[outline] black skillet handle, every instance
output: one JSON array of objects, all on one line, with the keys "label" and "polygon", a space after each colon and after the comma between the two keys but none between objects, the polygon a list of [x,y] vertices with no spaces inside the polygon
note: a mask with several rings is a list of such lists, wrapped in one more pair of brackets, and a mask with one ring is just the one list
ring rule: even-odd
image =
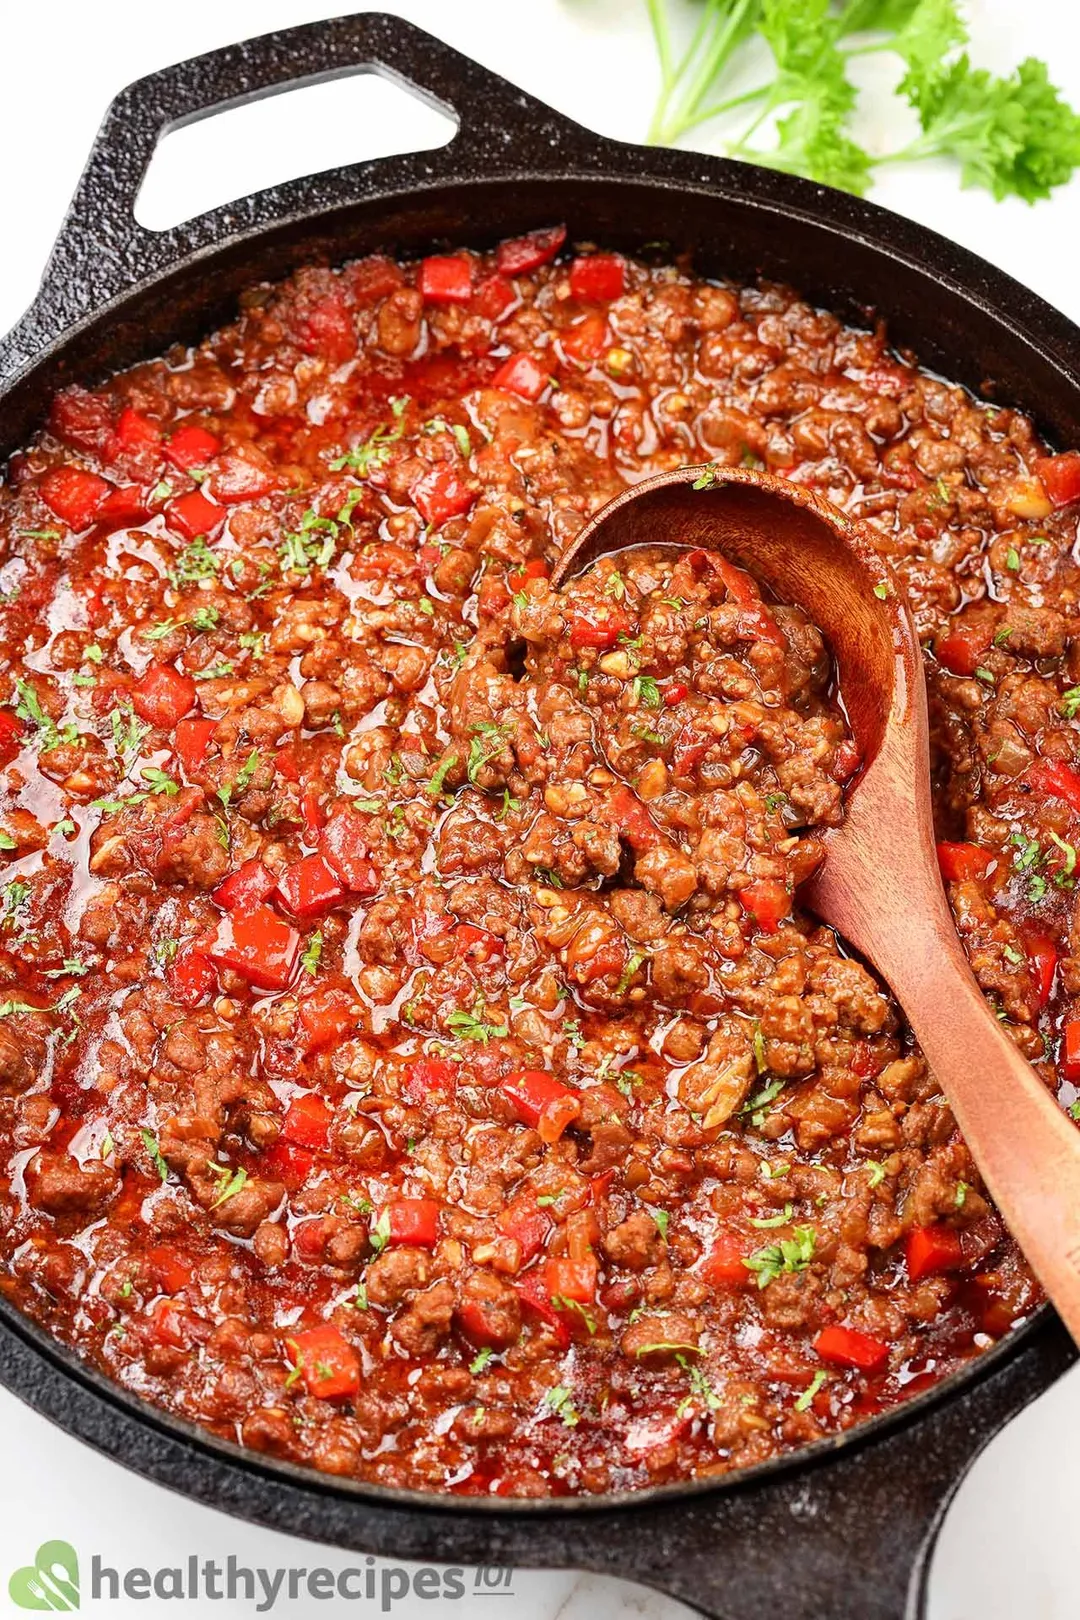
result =
[{"label": "black skillet handle", "polygon": [[[258,37],[173,65],[129,85],[110,104],[46,270],[38,301],[0,350],[0,375],[10,380],[45,344],[107,306],[137,280],[165,272],[180,261],[261,230],[380,191],[380,170],[393,164],[395,191],[424,187],[473,169],[502,176],[532,168],[558,169],[560,152],[573,135],[579,158],[582,145],[603,149],[604,142],[407,21],[384,13],[370,12],[317,22]],[[134,211],[138,193],[158,141],[169,131],[219,111],[298,86],[371,71],[405,86],[458,121],[458,132],[446,146],[433,151],[351,165],[271,187],[160,233],[138,225]]]},{"label": "black skillet handle", "polygon": [[1055,1317],[1030,1334],[1026,1344],[954,1398],[940,1398],[931,1409],[889,1433],[726,1493],[692,1499],[671,1510],[657,1506],[606,1524],[590,1549],[589,1535],[575,1536],[571,1549],[586,1565],[658,1588],[715,1620],[758,1620],[770,1614],[788,1620],[924,1620],[930,1559],[946,1510],[973,1462],[1004,1425],[1061,1374],[1075,1358],[1075,1349]]}]

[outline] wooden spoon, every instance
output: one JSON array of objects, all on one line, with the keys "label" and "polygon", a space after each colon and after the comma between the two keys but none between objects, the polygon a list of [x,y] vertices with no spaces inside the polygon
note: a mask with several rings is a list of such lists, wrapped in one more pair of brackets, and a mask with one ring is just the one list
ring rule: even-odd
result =
[{"label": "wooden spoon", "polygon": [[641,544],[717,550],[764,582],[781,601],[801,606],[826,637],[835,658],[840,694],[866,767],[849,794],[843,826],[825,833],[826,860],[800,892],[800,901],[835,929],[876,967],[893,990],[948,1101],[977,1165],[1003,1217],[1072,1335],[1080,1344],[1080,1134],[1001,1026],[979,989],[960,943],[939,875],[931,811],[927,709],[921,652],[908,605],[867,529],[813,491],[772,475],[741,469],[691,466],[653,477],[621,493],[592,518],[559,560],[552,581],[558,587],[603,555]]}]

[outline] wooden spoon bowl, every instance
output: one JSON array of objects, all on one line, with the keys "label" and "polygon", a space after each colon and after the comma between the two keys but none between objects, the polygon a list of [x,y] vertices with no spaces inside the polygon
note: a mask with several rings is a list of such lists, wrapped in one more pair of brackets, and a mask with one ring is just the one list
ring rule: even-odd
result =
[{"label": "wooden spoon bowl", "polygon": [[782,601],[802,607],[825,636],[835,658],[839,693],[865,765],[847,798],[844,823],[824,834],[826,860],[800,891],[800,901],[836,930],[875,966],[897,996],[995,1202],[1074,1339],[1080,1344],[1080,1133],[1018,1050],[982,995],[958,939],[937,866],[930,789],[928,723],[922,657],[911,613],[897,581],[875,548],[872,531],[813,491],[775,476],[745,469],[702,466],[676,469],[630,487],[594,516],[562,555],[552,578],[557,588],[605,554],[643,545],[716,550],[763,582]]}]

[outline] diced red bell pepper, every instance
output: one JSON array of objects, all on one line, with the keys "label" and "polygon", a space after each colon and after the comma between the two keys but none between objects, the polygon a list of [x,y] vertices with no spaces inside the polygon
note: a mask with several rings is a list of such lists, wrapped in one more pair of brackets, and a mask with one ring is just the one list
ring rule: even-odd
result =
[{"label": "diced red bell pepper", "polygon": [[570,285],[572,297],[581,302],[610,302],[623,295],[626,282],[624,260],[618,255],[602,253],[575,259],[570,268]]},{"label": "diced red bell pepper", "polygon": [[530,354],[522,352],[510,356],[501,364],[490,380],[492,387],[514,393],[531,403],[537,401],[551,382],[548,375]]},{"label": "diced red bell pepper", "polygon": [[340,806],[335,809],[321,834],[320,849],[327,863],[352,892],[362,895],[370,895],[377,892],[379,881],[378,874],[368,855],[369,841],[366,822],[352,807]]},{"label": "diced red bell pepper", "polygon": [[359,1392],[361,1377],[361,1364],[356,1349],[348,1343],[338,1329],[327,1323],[316,1328],[289,1336],[287,1344],[294,1368],[299,1369],[309,1394],[317,1398],[328,1400],[350,1399]]},{"label": "diced red bell pepper", "polygon": [[44,475],[39,486],[39,494],[56,516],[75,531],[85,530],[92,525],[112,487],[105,479],[84,469],[72,466],[63,466],[52,469]]},{"label": "diced red bell pepper", "polygon": [[144,521],[150,514],[150,505],[143,489],[135,484],[114,488],[98,509],[95,518],[97,524],[115,528]]},{"label": "diced red bell pepper", "polygon": [[483,319],[496,323],[518,300],[514,287],[505,277],[497,273],[493,273],[482,280],[476,288],[473,300],[473,308]]},{"label": "diced red bell pepper", "polygon": [[205,953],[191,946],[182,946],[166,969],[165,978],[172,995],[183,1005],[190,1008],[198,1006],[208,998],[217,987],[217,976],[212,962]]},{"label": "diced red bell pepper", "polygon": [[522,1304],[538,1317],[550,1331],[559,1350],[566,1350],[571,1342],[571,1332],[565,1319],[552,1304],[550,1293],[542,1268],[536,1268],[515,1282],[514,1287]]},{"label": "diced red bell pepper", "polygon": [[745,1239],[732,1233],[720,1233],[715,1240],[711,1250],[700,1266],[701,1275],[708,1282],[716,1286],[739,1287],[748,1283],[751,1276],[750,1269],[743,1263],[752,1248]]},{"label": "diced red bell pepper", "polygon": [[879,1371],[888,1362],[889,1350],[886,1344],[861,1331],[835,1323],[822,1329],[813,1341],[813,1348],[821,1359],[831,1364],[868,1373]]},{"label": "diced red bell pepper", "polygon": [[163,1292],[169,1294],[178,1294],[192,1282],[194,1274],[192,1265],[182,1253],[170,1244],[158,1244],[149,1249],[146,1257]]},{"label": "diced red bell pepper", "polygon": [[996,856],[974,844],[968,843],[939,842],[936,847],[939,865],[943,878],[950,882],[962,882],[976,880],[986,876],[995,863]]},{"label": "diced red bell pepper", "polygon": [[491,960],[505,949],[504,941],[497,935],[486,929],[470,924],[464,923],[458,925],[454,931],[454,938],[459,953],[481,963]]},{"label": "diced red bell pepper", "polygon": [[569,970],[572,978],[579,985],[591,984],[602,978],[621,978],[628,962],[628,948],[624,938],[620,933],[603,940],[592,948],[588,956],[574,961]]},{"label": "diced red bell pepper", "polygon": [[199,489],[195,489],[171,501],[165,509],[165,524],[174,532],[189,541],[201,536],[209,539],[218,532],[228,516],[226,509],[210,499]]},{"label": "diced red bell pepper", "polygon": [[1074,1084],[1080,1084],[1080,1019],[1071,1019],[1063,1025],[1059,1059],[1059,1067],[1064,1078]]},{"label": "diced red bell pepper", "polygon": [[270,493],[274,489],[276,481],[273,468],[265,456],[256,447],[241,443],[221,453],[212,463],[210,485],[213,498],[219,502],[228,505],[255,500]]},{"label": "diced red bell pepper", "polygon": [[184,471],[203,468],[221,449],[221,441],[206,429],[195,424],[184,424],[175,431],[165,444],[165,457],[177,468]]},{"label": "diced red bell pepper", "polygon": [[689,688],[684,682],[672,682],[663,692],[663,702],[668,707],[675,707],[689,695]]},{"label": "diced red bell pepper", "polygon": [[158,1342],[179,1349],[188,1349],[193,1341],[193,1329],[198,1319],[193,1312],[175,1304],[171,1299],[162,1298],[158,1300],[151,1310],[147,1323],[148,1330]]},{"label": "diced red bell pepper", "polygon": [[313,853],[303,857],[285,868],[277,884],[277,894],[288,910],[300,920],[314,919],[321,916],[344,898],[345,890],[336,873],[320,853]]},{"label": "diced red bell pepper", "polygon": [[988,627],[957,625],[934,643],[933,651],[937,661],[952,673],[965,677],[973,676],[992,640],[992,631]]},{"label": "diced red bell pepper", "polygon": [[1029,971],[1035,988],[1038,1008],[1042,1009],[1048,1004],[1052,991],[1058,959],[1058,951],[1056,943],[1050,935],[1038,930],[1027,930],[1023,936]]},{"label": "diced red bell pepper", "polygon": [[177,722],[174,735],[174,752],[186,775],[192,775],[205,760],[217,724],[214,720],[198,717],[186,717]]},{"label": "diced red bell pepper", "polygon": [[287,747],[282,747],[276,751],[274,758],[274,770],[287,781],[295,784],[300,782],[301,776],[299,765],[292,749]]},{"label": "diced red bell pepper", "polygon": [[286,1141],[311,1150],[326,1150],[333,1112],[322,1097],[313,1092],[294,1097],[289,1104],[283,1124],[283,1134]]},{"label": "diced red bell pepper", "polygon": [[791,896],[781,882],[771,879],[759,879],[741,890],[738,897],[744,910],[752,916],[763,933],[773,933],[777,931],[780,922],[791,913]]},{"label": "diced red bell pepper", "polygon": [[545,1280],[557,1309],[559,1298],[583,1304],[595,1301],[598,1276],[598,1264],[594,1256],[579,1260],[561,1257],[550,1257],[545,1263],[544,1272]]},{"label": "diced red bell pepper", "polygon": [[1061,454],[1038,459],[1035,464],[1035,471],[1042,483],[1048,497],[1054,507],[1062,507],[1080,499],[1080,453],[1072,451]]},{"label": "diced red bell pepper", "polygon": [[847,781],[862,765],[862,756],[858,746],[854,741],[850,739],[838,744],[831,773],[835,781],[842,783]]},{"label": "diced red bell pepper", "polygon": [[277,884],[276,876],[258,858],[250,858],[229,874],[212,893],[212,899],[223,909],[230,912],[248,909],[268,899]]},{"label": "diced red bell pepper", "polygon": [[52,431],[68,445],[88,453],[103,453],[113,435],[113,421],[111,401],[105,396],[74,385],[55,396],[50,409],[49,424]]},{"label": "diced red bell pepper", "polygon": [[308,1055],[340,1041],[353,1032],[357,1023],[357,1010],[355,998],[351,991],[341,986],[323,986],[302,1000],[299,1009],[299,1021],[304,1037],[304,1049]]},{"label": "diced red bell pepper", "polygon": [[509,610],[511,601],[510,593],[507,587],[505,577],[492,573],[487,573],[480,580],[477,594],[478,608],[482,617],[498,618]]},{"label": "diced red bell pepper", "polygon": [[522,1264],[526,1263],[543,1249],[553,1224],[546,1210],[538,1206],[533,1195],[522,1192],[498,1215],[498,1224],[503,1233],[517,1241],[522,1250]]},{"label": "diced red bell pepper", "polygon": [[659,846],[664,841],[663,835],[651,817],[643,801],[627,785],[619,784],[612,791],[603,812],[604,821],[615,827],[637,853],[644,853]]},{"label": "diced red bell pepper", "polygon": [[570,625],[570,641],[572,647],[579,650],[585,648],[604,650],[616,646],[620,635],[628,633],[629,621],[623,613],[605,609],[603,616],[594,619],[572,618]]},{"label": "diced red bell pepper", "polygon": [[280,1139],[260,1155],[260,1171],[268,1179],[282,1182],[289,1192],[296,1192],[306,1183],[315,1165],[315,1157],[311,1151]]},{"label": "diced red bell pepper", "polygon": [[477,499],[477,489],[461,475],[451,463],[444,462],[436,465],[414,480],[409,490],[410,498],[427,523],[439,527],[451,518],[466,513]]},{"label": "diced red bell pepper", "polygon": [[473,1347],[504,1348],[518,1336],[519,1326],[509,1319],[497,1301],[481,1297],[463,1298],[457,1306],[454,1315],[455,1326]]},{"label": "diced red bell pepper", "polygon": [[10,710],[1,710],[0,715],[0,763],[7,764],[14,758],[22,746],[23,728],[17,716]]},{"label": "diced red bell pepper", "polygon": [[357,343],[355,329],[350,311],[340,290],[336,288],[303,310],[293,327],[296,342],[304,352],[321,356],[335,364],[342,364],[355,354]]},{"label": "diced red bell pepper", "polygon": [[301,812],[305,829],[312,840],[316,839],[327,820],[319,787],[310,783],[303,791],[301,798]]},{"label": "diced red bell pepper", "polygon": [[299,934],[267,905],[258,905],[249,910],[229,914],[220,923],[209,953],[218,965],[233,970],[254,986],[266,990],[283,990],[291,980],[299,948]]},{"label": "diced red bell pepper", "polygon": [[553,1075],[544,1070],[522,1070],[506,1075],[499,1088],[510,1102],[522,1122],[537,1129],[542,1139],[549,1145],[560,1137],[565,1129],[581,1114],[581,1100],[575,1093]]},{"label": "diced red bell pepper", "polygon": [[671,757],[671,767],[673,775],[681,777],[689,776],[701,761],[715,741],[715,735],[702,735],[693,725],[687,724],[682,726],[674,738]]},{"label": "diced red bell pepper", "polygon": [[472,296],[472,266],[469,260],[460,255],[445,256],[430,256],[421,262],[417,279],[417,284],[425,302],[439,304],[468,303]]},{"label": "diced red bell pepper", "polygon": [[1040,759],[1030,770],[1029,779],[1033,788],[1045,796],[1062,800],[1080,813],[1080,772],[1061,760]]},{"label": "diced red bell pepper", "polygon": [[563,328],[560,334],[561,346],[565,353],[581,364],[587,364],[595,360],[609,344],[610,336],[606,317],[598,313],[586,317],[567,328]]},{"label": "diced red bell pepper", "polygon": [[114,431],[117,448],[124,454],[133,454],[159,448],[162,436],[158,424],[129,406],[123,409],[119,417]]},{"label": "diced red bell pepper", "polygon": [[150,665],[132,691],[132,704],[140,718],[161,729],[171,729],[196,705],[197,689],[194,681],[171,665],[157,662]]},{"label": "diced red bell pepper", "polygon": [[348,266],[342,274],[351,289],[354,302],[361,307],[367,307],[383,299],[403,284],[404,277],[400,267],[385,255],[373,254]]},{"label": "diced red bell pepper", "polygon": [[503,276],[514,276],[524,274],[551,261],[556,255],[566,239],[566,226],[560,225],[535,231],[525,236],[500,242],[496,250],[496,266]]},{"label": "diced red bell pepper", "polygon": [[455,1091],[460,1064],[452,1060],[423,1058],[412,1061],[405,1066],[402,1075],[402,1088],[407,1100],[416,1103],[421,1102],[434,1093],[444,1095]]},{"label": "diced red bell pepper", "polygon": [[906,1269],[910,1281],[915,1282],[927,1276],[956,1269],[963,1265],[960,1237],[957,1231],[942,1224],[912,1228],[906,1239]]},{"label": "diced red bell pepper", "polygon": [[384,1206],[380,1216],[380,1221],[385,1216],[389,1226],[388,1245],[409,1245],[421,1247],[434,1248],[438,1240],[438,1224],[441,1206],[437,1200],[429,1198],[398,1198],[390,1201]]},{"label": "diced red bell pepper", "polygon": [[535,557],[527,560],[521,568],[510,571],[507,576],[507,582],[511,590],[515,592],[522,589],[530,579],[547,579],[550,575],[550,566],[544,558]]},{"label": "diced red bell pepper", "polygon": [[730,598],[743,606],[755,606],[761,604],[761,593],[753,577],[745,570],[729,561],[718,552],[709,552],[708,557],[709,564],[721,579]]}]

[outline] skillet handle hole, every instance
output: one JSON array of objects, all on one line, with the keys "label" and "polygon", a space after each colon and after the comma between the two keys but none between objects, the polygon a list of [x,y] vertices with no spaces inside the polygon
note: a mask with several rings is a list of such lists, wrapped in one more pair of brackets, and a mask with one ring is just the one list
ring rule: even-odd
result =
[{"label": "skillet handle hole", "polygon": [[147,231],[162,232],[256,191],[344,165],[400,154],[434,150],[449,143],[458,129],[454,119],[415,92],[371,70],[362,69],[341,76],[295,85],[197,117],[167,130],[155,150],[135,201],[135,218]]}]

